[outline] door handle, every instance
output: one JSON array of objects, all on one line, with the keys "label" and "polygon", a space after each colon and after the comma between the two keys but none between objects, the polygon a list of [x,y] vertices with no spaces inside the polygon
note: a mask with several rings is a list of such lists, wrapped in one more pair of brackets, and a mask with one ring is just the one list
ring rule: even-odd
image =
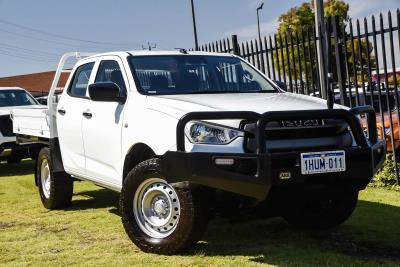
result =
[{"label": "door handle", "polygon": [[61,108],[56,111],[61,115],[65,115],[66,114],[66,110],[63,108]]},{"label": "door handle", "polygon": [[93,115],[92,114],[90,111],[85,111],[84,113],[83,111],[83,116],[90,119],[90,117],[91,119]]}]

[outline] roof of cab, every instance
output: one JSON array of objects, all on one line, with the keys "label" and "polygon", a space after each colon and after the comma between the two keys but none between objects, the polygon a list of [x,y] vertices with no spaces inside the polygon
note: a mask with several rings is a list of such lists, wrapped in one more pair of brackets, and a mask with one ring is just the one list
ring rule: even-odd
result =
[{"label": "roof of cab", "polygon": [[193,55],[214,56],[227,56],[234,57],[234,55],[227,53],[204,52],[202,51],[188,51],[187,49],[187,53],[183,53],[179,49],[175,50],[165,50],[167,51],[150,50],[152,51],[146,50],[122,51],[119,51],[103,53],[98,54],[88,57],[89,58],[93,57],[106,56],[114,55],[124,57],[131,55],[134,56],[152,56],[173,55]]}]

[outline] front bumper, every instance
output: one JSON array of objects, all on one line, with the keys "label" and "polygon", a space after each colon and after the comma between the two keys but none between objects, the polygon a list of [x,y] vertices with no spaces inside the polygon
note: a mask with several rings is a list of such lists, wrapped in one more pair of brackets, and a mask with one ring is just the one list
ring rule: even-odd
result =
[{"label": "front bumper", "polygon": [[[384,161],[386,153],[385,141],[378,141],[376,128],[375,113],[371,107],[359,107],[349,111],[343,110],[325,110],[281,112],[269,112],[261,115],[248,112],[211,112],[189,113],[179,121],[177,128],[177,143],[178,151],[174,152],[170,151],[164,154],[162,158],[162,171],[168,182],[173,183],[186,181],[239,194],[256,198],[262,200],[266,198],[271,188],[275,186],[318,184],[329,184],[356,188],[360,190],[365,188]],[[307,175],[301,175],[300,154],[305,151],[275,152],[269,152],[265,145],[265,128],[268,122],[287,118],[296,119],[309,119],[313,118],[326,119],[343,119],[348,123],[356,144],[354,146],[340,149],[345,151],[346,157],[346,172],[330,173]],[[256,139],[258,146],[256,153],[233,154],[229,153],[195,153],[185,152],[184,136],[183,129],[189,121],[199,119],[240,119],[257,120],[258,133]],[[367,140],[356,115],[366,113],[368,117],[369,136]],[[234,161],[234,165],[216,165],[216,159],[229,159]]]}]

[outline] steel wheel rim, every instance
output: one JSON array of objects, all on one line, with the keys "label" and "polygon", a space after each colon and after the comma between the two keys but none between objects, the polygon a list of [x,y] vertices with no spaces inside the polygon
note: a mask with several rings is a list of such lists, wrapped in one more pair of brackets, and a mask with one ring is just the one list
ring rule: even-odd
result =
[{"label": "steel wheel rim", "polygon": [[133,204],[133,212],[136,221],[141,230],[151,237],[156,238],[164,238],[173,233],[177,226],[180,215],[180,203],[176,192],[173,187],[164,180],[159,178],[150,178],[140,184],[134,195]]},{"label": "steel wheel rim", "polygon": [[49,164],[47,159],[43,159],[43,160],[41,164],[41,170],[40,174],[42,190],[45,197],[46,198],[48,199],[50,196],[51,180],[51,176],[50,171]]}]

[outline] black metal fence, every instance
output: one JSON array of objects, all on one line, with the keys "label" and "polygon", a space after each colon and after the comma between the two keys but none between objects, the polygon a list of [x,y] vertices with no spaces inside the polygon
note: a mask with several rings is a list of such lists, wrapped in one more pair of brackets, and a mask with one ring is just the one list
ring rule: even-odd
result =
[{"label": "black metal fence", "polygon": [[[400,159],[399,103],[400,67],[400,10],[393,16],[390,11],[386,16],[382,14],[378,17],[372,16],[363,20],[341,22],[336,18],[327,18],[325,25],[320,25],[321,37],[317,36],[315,26],[309,26],[297,31],[280,32],[271,36],[266,36],[261,39],[239,42],[236,35],[228,38],[200,46],[199,50],[212,52],[233,53],[239,55],[247,60],[272,79],[282,82],[286,85],[289,92],[311,95],[317,97],[330,98],[336,103],[352,107],[363,105],[372,105],[378,114],[377,121],[380,138],[386,138],[389,152],[393,154],[398,182],[400,182],[397,164]],[[322,84],[330,90],[323,92],[320,80],[321,73],[318,60],[318,47],[322,50],[324,57],[321,63],[323,74]]]}]

